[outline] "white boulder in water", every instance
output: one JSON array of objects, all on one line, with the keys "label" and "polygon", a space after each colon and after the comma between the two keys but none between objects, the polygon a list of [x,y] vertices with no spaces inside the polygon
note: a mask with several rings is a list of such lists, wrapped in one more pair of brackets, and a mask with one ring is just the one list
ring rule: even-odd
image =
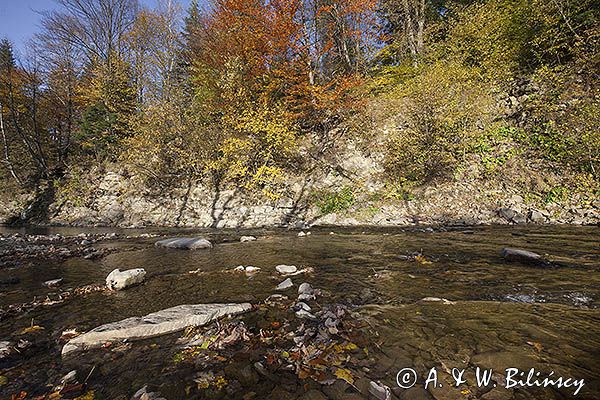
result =
[{"label": "white boulder in water", "polygon": [[243,236],[240,238],[240,242],[247,242],[256,241],[257,239],[256,237],[252,236]]},{"label": "white boulder in water", "polygon": [[285,290],[290,288],[294,286],[294,285],[291,279],[289,278],[287,278],[276,287],[276,290]]},{"label": "white boulder in water", "polygon": [[155,243],[155,246],[176,249],[181,249],[192,250],[212,248],[213,246],[211,242],[206,239],[202,238],[172,238],[168,239],[160,240]]},{"label": "white boulder in water", "polygon": [[283,274],[293,274],[297,272],[297,267],[292,265],[278,265],[274,268],[276,269],[278,273]]},{"label": "white boulder in water", "polygon": [[140,317],[133,317],[100,326],[88,332],[69,340],[62,349],[62,357],[74,352],[100,347],[106,343],[126,340],[131,341],[155,337],[180,331],[189,326],[202,326],[224,316],[235,315],[250,311],[252,307],[250,303],[232,304],[210,304],[180,305]]},{"label": "white boulder in water", "polygon": [[118,269],[113,270],[106,278],[106,286],[111,290],[121,290],[133,285],[139,284],[145,279],[146,271],[142,268],[137,268],[124,271],[121,271]]}]

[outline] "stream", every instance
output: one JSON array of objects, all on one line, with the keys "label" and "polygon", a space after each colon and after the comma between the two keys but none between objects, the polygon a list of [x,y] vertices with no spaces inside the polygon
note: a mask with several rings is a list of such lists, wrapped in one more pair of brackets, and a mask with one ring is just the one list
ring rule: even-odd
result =
[{"label": "stream", "polygon": [[[594,227],[534,226],[483,226],[479,227],[411,228],[312,228],[310,236],[298,237],[298,231],[270,229],[228,230],[73,228],[29,228],[23,231],[0,227],[0,234],[42,234],[117,233],[116,238],[91,244],[111,251],[96,259],[77,256],[60,259],[40,259],[0,269],[0,282],[12,279],[17,283],[0,286],[0,308],[41,298],[86,285],[101,284],[113,269],[145,268],[147,275],[143,284],[118,292],[98,291],[12,314],[0,320],[0,341],[28,340],[33,346],[27,351],[0,361],[0,399],[26,393],[25,398],[47,398],[63,376],[73,369],[97,399],[128,399],[145,384],[168,400],[189,398],[258,399],[368,399],[368,381],[379,381],[392,389],[389,399],[473,399],[496,400],[523,399],[600,399],[600,228]],[[296,287],[280,294],[293,296],[301,282],[307,282],[325,294],[318,304],[345,304],[355,320],[360,320],[365,338],[363,360],[349,369],[357,380],[320,383],[288,373],[269,378],[248,367],[262,360],[252,349],[238,352],[222,363],[235,366],[212,367],[232,383],[228,390],[198,391],[196,378],[202,367],[197,363],[173,362],[181,332],[134,343],[129,349],[93,349],[83,356],[62,360],[60,335],[69,328],[84,332],[106,323],[143,315],[182,304],[248,302],[256,306],[275,293],[275,286],[283,280],[274,270],[279,263],[314,269],[311,274],[291,277]],[[574,387],[507,387],[501,376],[507,368],[540,371],[542,377],[549,375],[583,379],[585,384],[576,396]],[[547,256],[560,266],[543,268],[506,261],[499,256],[503,247],[521,248]],[[215,244],[213,249],[192,251],[158,248],[153,245],[159,238],[201,235]],[[475,367],[494,370],[500,384],[493,388],[476,385]],[[413,388],[398,388],[397,373],[404,368],[413,368],[418,378]],[[253,311],[240,318],[255,333],[271,315]],[[261,271],[251,276],[229,272],[239,264],[260,267]],[[453,388],[452,369],[465,369],[466,383]],[[438,386],[425,385],[431,369],[436,367]],[[42,282],[63,277],[59,288],[46,288]],[[256,242],[239,243],[240,235],[255,235]],[[44,329],[24,336],[23,330],[34,325]],[[285,311],[276,317],[287,318]]]}]

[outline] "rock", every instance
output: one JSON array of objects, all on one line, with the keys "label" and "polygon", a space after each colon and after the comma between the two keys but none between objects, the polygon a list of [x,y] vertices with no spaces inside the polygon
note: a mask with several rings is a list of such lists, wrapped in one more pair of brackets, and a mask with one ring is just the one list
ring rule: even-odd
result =
[{"label": "rock", "polygon": [[284,281],[277,285],[276,290],[285,290],[290,288],[294,286],[294,285],[291,279],[289,278],[288,278],[284,280]]},{"label": "rock", "polygon": [[300,300],[297,304],[296,302],[295,308],[298,310],[304,310],[309,312],[311,311],[311,307],[305,303],[301,301]]},{"label": "rock", "polygon": [[292,265],[278,265],[274,268],[281,274],[292,274],[297,272],[297,267]]},{"label": "rock", "polygon": [[315,300],[316,298],[315,294],[303,293],[298,296],[298,300],[301,301],[308,301]]},{"label": "rock", "polygon": [[256,241],[257,239],[256,237],[252,236],[243,236],[240,238],[240,242],[247,242]]},{"label": "rock", "polygon": [[507,220],[508,221],[512,221],[512,219],[517,213],[516,211],[509,208],[502,208],[498,210],[498,212],[499,216]]},{"label": "rock", "polygon": [[528,218],[531,222],[536,223],[542,223],[546,222],[546,217],[540,212],[536,210],[530,210],[528,214]]},{"label": "rock", "polygon": [[512,218],[512,222],[516,224],[523,224],[527,223],[527,218],[523,215],[519,213],[518,213]]},{"label": "rock", "polygon": [[118,269],[113,270],[107,277],[106,282],[107,287],[111,290],[121,290],[133,285],[141,283],[145,279],[146,271],[142,268],[137,268],[124,271],[121,271]]},{"label": "rock", "polygon": [[513,262],[518,262],[531,265],[540,266],[550,265],[542,256],[536,253],[520,249],[512,248],[503,248],[500,254],[505,260]]},{"label": "rock", "polygon": [[301,294],[311,294],[313,293],[313,289],[309,283],[304,282],[299,286],[298,293]]},{"label": "rock", "polygon": [[138,390],[132,397],[131,400],[166,400],[165,398],[161,397],[161,394],[157,392],[147,392],[147,385]]},{"label": "rock", "polygon": [[97,348],[108,342],[124,340],[130,341],[155,337],[180,331],[189,326],[200,326],[205,325],[221,317],[228,315],[236,315],[250,311],[252,307],[248,302],[239,304],[210,304],[182,305],[149,314],[143,317],[133,317],[100,326],[88,332],[69,340],[62,349],[62,355],[65,356],[71,353],[92,348]]},{"label": "rock", "polygon": [[11,343],[7,341],[0,341],[0,359],[2,359],[8,356],[12,352]]},{"label": "rock", "polygon": [[61,378],[61,384],[65,384],[74,383],[77,381],[77,371],[75,370],[73,370]]},{"label": "rock", "polygon": [[371,381],[369,387],[369,393],[375,398],[379,400],[390,400],[392,395],[390,388],[381,382],[377,382]]},{"label": "rock", "polygon": [[297,236],[299,237],[303,237],[311,235],[311,232],[310,231],[306,232],[302,231],[300,232],[299,232]]},{"label": "rock", "polygon": [[43,285],[50,288],[56,287],[60,285],[62,283],[63,279],[64,278],[57,278],[59,279],[49,280],[44,282]]},{"label": "rock", "polygon": [[295,314],[297,318],[303,318],[315,320],[316,318],[315,316],[308,311],[304,310],[305,309],[301,309],[297,311],[296,310]]},{"label": "rock", "polygon": [[262,269],[261,268],[252,266],[239,266],[233,269],[236,272],[243,272],[250,275],[258,272]]},{"label": "rock", "polygon": [[498,210],[498,212],[499,216],[505,219],[510,222],[512,222],[518,224],[526,223],[527,222],[527,218],[516,210],[508,208],[502,208]]},{"label": "rock", "polygon": [[192,250],[212,248],[213,246],[211,242],[206,239],[202,238],[172,238],[168,239],[162,240],[156,242],[154,246],[176,249],[181,249]]}]

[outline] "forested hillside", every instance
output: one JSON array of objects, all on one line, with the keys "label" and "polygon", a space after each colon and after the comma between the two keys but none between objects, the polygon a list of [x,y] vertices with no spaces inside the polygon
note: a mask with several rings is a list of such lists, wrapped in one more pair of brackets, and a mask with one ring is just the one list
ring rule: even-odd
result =
[{"label": "forested hillside", "polygon": [[[441,217],[450,202],[458,207],[447,215],[448,220],[468,216],[478,222],[493,222],[498,208],[508,207],[499,217],[520,223],[519,213],[534,222],[597,223],[600,191],[599,4],[594,0],[461,0],[213,0],[184,9],[170,0],[151,10],[132,0],[57,0],[57,7],[44,13],[40,30],[31,41],[30,51],[17,58],[8,39],[0,44],[0,96],[2,147],[0,176],[6,220],[63,223],[219,225],[219,216],[235,196],[245,199],[235,207],[253,205],[287,209],[276,224],[322,218],[324,223],[341,222],[327,215],[345,215],[345,223],[400,223],[424,220],[411,216],[433,213]],[[196,202],[205,204],[207,216],[185,214]],[[242,224],[249,215],[242,211],[230,225]],[[253,225],[276,223],[259,217]]]}]

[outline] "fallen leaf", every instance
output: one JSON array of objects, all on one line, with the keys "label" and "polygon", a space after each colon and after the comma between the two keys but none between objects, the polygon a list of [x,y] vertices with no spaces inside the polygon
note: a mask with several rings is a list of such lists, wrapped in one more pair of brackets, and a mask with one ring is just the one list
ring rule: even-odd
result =
[{"label": "fallen leaf", "polygon": [[0,386],[6,385],[8,382],[8,378],[6,376],[0,375]]},{"label": "fallen leaf", "polygon": [[34,332],[43,330],[46,329],[38,325],[33,325],[24,329],[20,332],[20,335],[23,335]]},{"label": "fallen leaf", "polygon": [[341,379],[345,381],[350,384],[354,384],[354,378],[351,372],[347,369],[338,368],[334,373],[335,376],[339,379]]}]

